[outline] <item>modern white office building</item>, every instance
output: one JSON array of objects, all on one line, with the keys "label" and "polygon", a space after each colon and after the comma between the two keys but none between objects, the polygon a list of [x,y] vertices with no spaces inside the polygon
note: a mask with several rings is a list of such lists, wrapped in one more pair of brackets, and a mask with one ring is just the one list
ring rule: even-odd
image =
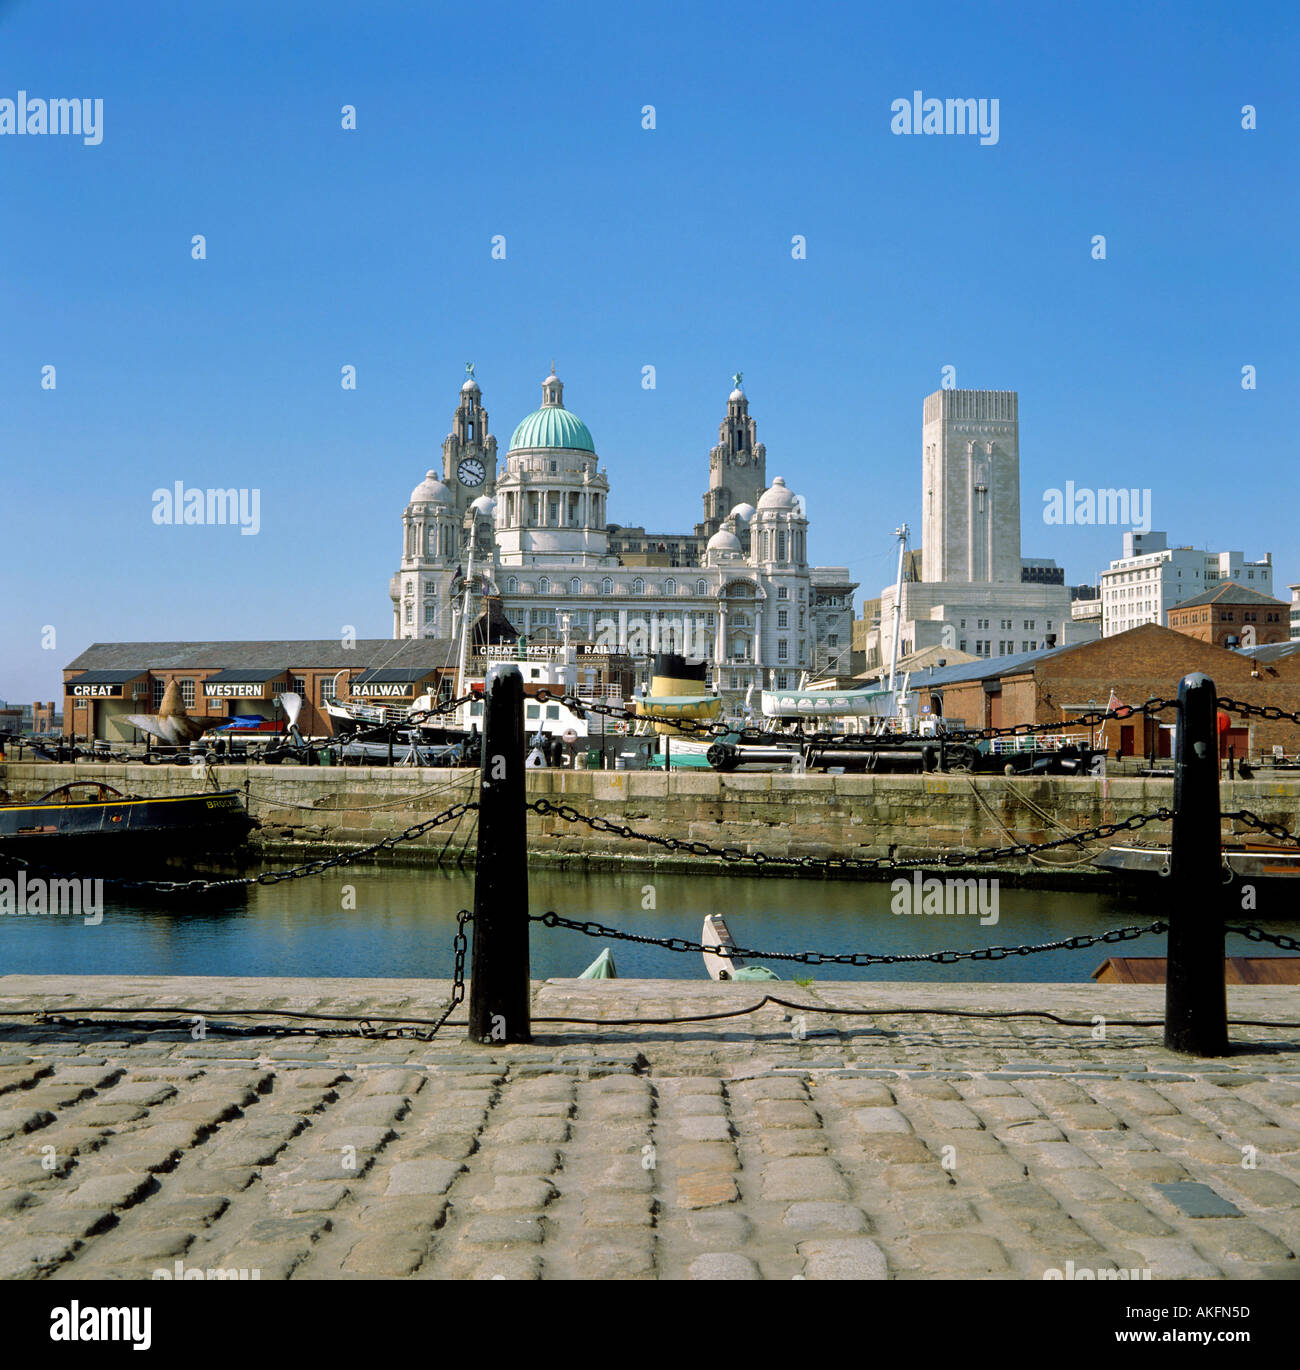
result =
[{"label": "modern white office building", "polygon": [[1269,596],[1273,595],[1273,570],[1271,554],[1267,552],[1261,561],[1248,562],[1240,551],[1211,552],[1187,546],[1169,547],[1166,532],[1153,531],[1144,533],[1130,531],[1123,534],[1123,554],[1101,573],[1102,636],[1113,636],[1148,622],[1168,627],[1167,614],[1171,607],[1230,580]]}]

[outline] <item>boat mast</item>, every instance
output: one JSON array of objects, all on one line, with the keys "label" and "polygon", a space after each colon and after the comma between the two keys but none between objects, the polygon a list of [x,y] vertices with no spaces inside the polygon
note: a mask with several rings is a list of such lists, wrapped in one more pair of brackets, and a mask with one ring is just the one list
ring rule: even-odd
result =
[{"label": "boat mast", "polygon": [[456,687],[457,698],[464,694],[467,665],[469,627],[474,559],[474,537],[471,533],[463,606],[461,616]]},{"label": "boat mast", "polygon": [[894,693],[896,672],[899,656],[901,616],[901,589],[909,528],[905,522],[893,534],[899,539],[899,555],[894,604],[894,617],[890,667],[888,687],[891,695],[891,710],[897,714],[897,697]]}]

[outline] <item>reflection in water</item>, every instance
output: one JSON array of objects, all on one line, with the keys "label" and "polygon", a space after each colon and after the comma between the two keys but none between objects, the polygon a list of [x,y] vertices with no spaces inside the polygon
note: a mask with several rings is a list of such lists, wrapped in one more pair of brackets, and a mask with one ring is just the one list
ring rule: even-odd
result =
[{"label": "reflection in water", "polygon": [[[451,972],[456,912],[473,904],[472,872],[356,867],[319,876],[180,901],[105,892],[105,916],[99,927],[52,917],[0,917],[0,969],[9,973],[66,973],[447,978]],[[559,873],[541,870],[531,874],[532,912],[552,910],[641,934],[698,938],[705,913],[723,911],[739,944],[772,951],[907,953],[1040,942],[1151,921],[1167,912],[1154,900],[1087,893],[1000,888],[997,923],[986,926],[974,915],[895,915],[889,883],[828,882],[712,875]],[[998,962],[855,967],[773,964],[782,978],[1083,981],[1110,953],[1163,956],[1165,939],[1153,937],[1121,945],[1010,958]],[[606,941],[534,925],[531,936],[533,977],[574,976],[592,962]],[[702,979],[705,973],[700,955],[610,941],[620,977]],[[1259,949],[1230,938],[1231,954],[1261,954]],[[1296,932],[1295,924],[1273,923],[1278,931]]]}]

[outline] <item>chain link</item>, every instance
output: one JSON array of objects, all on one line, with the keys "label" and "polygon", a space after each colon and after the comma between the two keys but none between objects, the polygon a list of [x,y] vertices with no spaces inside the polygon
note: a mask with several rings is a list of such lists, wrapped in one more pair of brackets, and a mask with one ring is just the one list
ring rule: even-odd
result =
[{"label": "chain link", "polygon": [[973,862],[985,862],[1027,855],[1068,846],[1080,846],[1124,832],[1135,831],[1152,822],[1165,822],[1173,818],[1172,810],[1162,808],[1039,843],[1023,843],[977,849],[970,852],[948,852],[931,857],[902,858],[890,857],[826,857],[769,855],[760,851],[749,852],[735,846],[719,847],[703,841],[683,839],[642,832],[604,818],[583,814],[572,806],[542,798],[528,803],[527,807],[542,816],[553,815],[566,822],[583,824],[595,831],[644,842],[672,851],[694,856],[713,857],[729,863],[747,863],[758,866],[866,872],[908,870],[919,866],[956,868]]},{"label": "chain link", "polygon": [[1244,810],[1223,811],[1220,818],[1243,823],[1253,829],[1265,833],[1280,842],[1288,842],[1300,846],[1300,836],[1292,832],[1281,824],[1271,823],[1248,810]]},{"label": "chain link", "polygon": [[561,928],[604,940],[617,940],[655,946],[675,952],[711,953],[728,959],[736,958],[761,961],[776,960],[806,965],[846,965],[858,967],[918,963],[951,964],[964,960],[993,961],[1057,950],[1081,950],[1100,944],[1112,944],[1167,932],[1169,924],[1159,921],[1143,926],[1131,926],[1113,929],[1101,934],[1078,935],[1043,944],[1027,944],[925,953],[876,954],[872,953],[768,952],[736,947],[712,946],[680,937],[659,937],[625,932],[593,921],[567,918],[553,911],[530,915],[530,919],[550,928]]},{"label": "chain link", "polygon": [[1272,705],[1258,705],[1225,697],[1218,697],[1217,706],[1224,711],[1242,716],[1251,716],[1272,721],[1284,721],[1300,725],[1300,712],[1289,712]]},{"label": "chain link", "polygon": [[1300,951],[1300,940],[1285,934],[1271,933],[1255,925],[1230,924],[1225,926],[1225,932],[1239,935],[1253,942],[1267,942],[1289,951]]}]

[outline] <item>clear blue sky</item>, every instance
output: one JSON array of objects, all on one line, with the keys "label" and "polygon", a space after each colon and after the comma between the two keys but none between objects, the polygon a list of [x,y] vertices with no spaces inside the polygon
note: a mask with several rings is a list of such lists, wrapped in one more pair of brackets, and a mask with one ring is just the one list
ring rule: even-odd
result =
[{"label": "clear blue sky", "polygon": [[[960,386],[1020,391],[1024,554],[1056,557],[1072,582],[1089,581],[1119,549],[1120,530],[1044,527],[1045,487],[1134,485],[1153,489],[1153,524],[1182,542],[1275,555],[1277,586],[1300,577],[1296,498],[1297,6],[1241,5],[389,4],[84,4],[0,3],[0,96],[103,98],[103,140],[0,136],[0,388],[4,514],[0,529],[0,698],[57,697],[60,668],[93,640],[305,637],[387,635],[404,500],[439,455],[466,360],[474,360],[502,452],[555,356],[571,408],[588,422],[612,482],[611,519],[688,530],[696,520],[732,371],[741,369],[774,475],[807,497],[810,560],[852,566],[866,597],[892,577],[891,529],[920,519],[920,405],[952,364]],[[175,483],[261,489],[262,532],[154,525],[151,491]],[[919,88],[927,95],[999,99],[1000,141],[891,135],[890,102]],[[356,392],[339,388],[344,363],[359,368]],[[207,261],[190,259],[193,234],[207,235]],[[340,129],[342,105],[356,105],[358,130]],[[1258,107],[1258,130],[1242,131],[1242,105]],[[1258,390],[1240,389],[1244,364],[1258,367]],[[806,235],[807,260],[791,260],[791,235]],[[492,235],[506,235],[507,260],[490,259]],[[1107,261],[1090,258],[1095,233],[1107,235]],[[57,366],[57,390],[40,389],[44,365]],[[656,106],[657,130],[642,130],[642,105]]]}]

